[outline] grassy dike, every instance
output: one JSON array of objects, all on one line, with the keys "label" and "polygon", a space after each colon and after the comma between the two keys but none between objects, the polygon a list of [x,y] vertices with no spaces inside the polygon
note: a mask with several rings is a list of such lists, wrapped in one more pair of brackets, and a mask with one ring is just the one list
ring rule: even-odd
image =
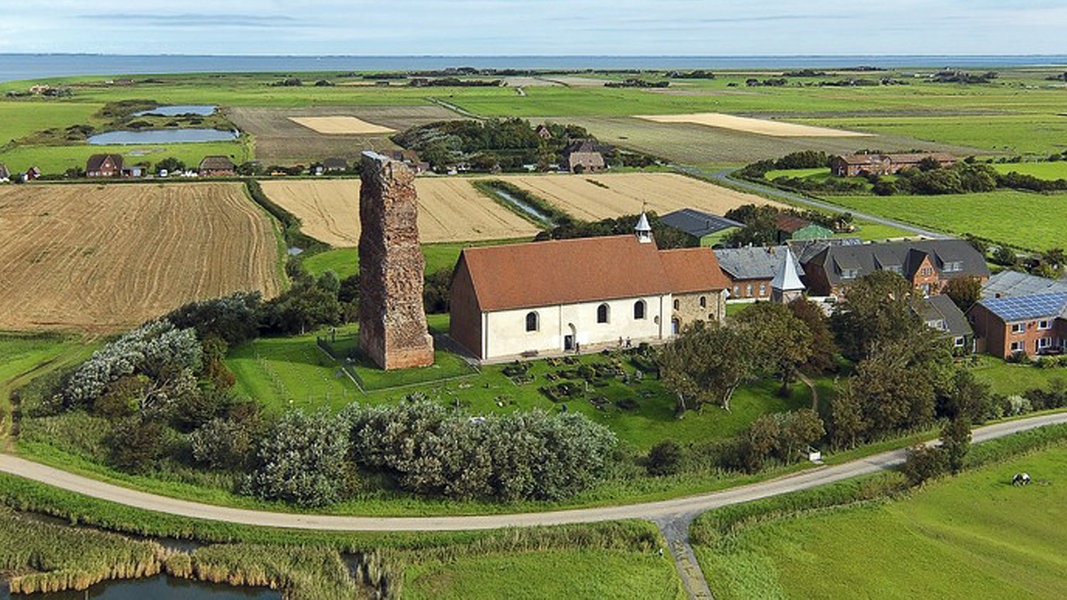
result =
[{"label": "grassy dike", "polygon": [[[538,597],[558,597],[558,590],[581,590],[585,597],[612,598],[683,598],[683,592],[672,561],[656,552],[666,543],[651,523],[623,522],[541,528],[445,533],[344,533],[270,529],[175,517],[101,501],[10,476],[0,474],[0,504],[13,508],[0,508],[0,532],[23,530],[28,542],[17,536],[0,535],[0,568],[12,576],[12,590],[47,589],[80,589],[105,579],[149,576],[162,571],[188,579],[280,589],[291,599],[357,598],[376,591],[388,598],[497,598],[506,593]],[[168,551],[158,544],[99,531],[95,528],[139,536],[195,540],[206,545],[190,552]],[[41,522],[13,513],[12,509],[48,514],[81,526],[76,528]],[[101,550],[82,553],[67,550],[95,544]],[[349,576],[349,566],[354,566],[355,576]]]},{"label": "grassy dike", "polygon": [[[952,597],[982,598],[1003,597],[1061,598],[1067,591],[1062,573],[1067,561],[1067,533],[1058,525],[1067,515],[1059,488],[1067,477],[1067,426],[1051,426],[973,446],[963,475],[936,480],[916,490],[908,489],[901,473],[882,473],[801,492],[709,512],[697,519],[691,530],[695,552],[717,598],[851,597],[860,588],[871,598]],[[1029,471],[1036,483],[1028,488],[1013,488],[1008,481],[1018,471]]]}]

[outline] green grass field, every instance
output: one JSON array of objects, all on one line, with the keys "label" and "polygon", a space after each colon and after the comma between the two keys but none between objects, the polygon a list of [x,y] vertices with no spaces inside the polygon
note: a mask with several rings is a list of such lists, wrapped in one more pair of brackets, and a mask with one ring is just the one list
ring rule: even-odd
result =
[{"label": "green grass field", "polygon": [[76,124],[89,122],[91,116],[101,108],[101,104],[55,100],[53,101],[40,101],[0,102],[0,148],[11,141],[24,137],[32,133],[53,128],[63,128]]},{"label": "green grass field", "polygon": [[[937,482],[903,500],[819,512],[748,526],[726,536],[713,547],[697,546],[696,552],[717,599],[828,598],[862,597],[871,599],[916,598],[1063,598],[1067,593],[1067,529],[1060,526],[1067,517],[1062,488],[1067,482],[1067,448],[1061,446]],[[1033,476],[1036,483],[1022,489],[1010,486],[1011,476],[1025,470]]]},{"label": "green grass field", "polygon": [[997,164],[993,164],[992,167],[1001,173],[1017,172],[1021,174],[1028,175],[1047,180],[1067,179],[1067,161],[1049,162],[1013,163]]},{"label": "green grass field", "polygon": [[[472,414],[533,409],[561,410],[537,388],[554,384],[545,376],[575,366],[551,366],[544,360],[533,361],[530,373],[535,377],[533,383],[517,384],[503,374],[503,365],[486,365],[474,376],[459,358],[449,353],[439,353],[439,364],[427,369],[404,370],[387,373],[367,366],[357,367],[360,378],[368,383],[366,393],[362,393],[355,383],[341,372],[340,365],[317,347],[315,333],[285,338],[263,338],[233,349],[226,361],[238,378],[237,390],[260,401],[271,411],[299,408],[311,409],[327,407],[337,410],[352,402],[392,403],[411,393],[420,391],[433,400],[461,406]],[[612,429],[624,441],[644,450],[668,436],[683,443],[707,441],[736,435],[761,414],[811,406],[810,390],[798,383],[791,398],[785,400],[776,394],[778,383],[769,381],[745,387],[736,392],[730,413],[710,406],[701,412],[691,412],[680,420],[674,417],[675,400],[657,379],[650,376],[635,384],[610,379],[604,387],[590,388],[582,397],[565,401],[569,410],[581,412]],[[350,325],[338,329],[339,347],[352,347],[358,326]],[[431,328],[440,331],[447,330],[448,315],[430,315]],[[605,361],[598,355],[583,355],[580,362],[590,364]],[[588,400],[595,397],[605,398],[605,406],[598,408]],[[622,408],[617,403],[636,402],[634,408]],[[623,366],[631,375],[636,368],[626,362]]]},{"label": "green grass field", "polygon": [[0,333],[0,439],[6,437],[9,432],[11,410],[10,397],[13,390],[26,382],[26,378],[45,369],[51,364],[64,364],[87,357],[90,348],[75,339],[56,334],[12,334]]},{"label": "green grass field", "polygon": [[[519,239],[476,242],[422,244],[422,250],[426,263],[425,272],[429,274],[444,270],[451,272],[456,263],[463,248],[479,246],[527,242],[532,240],[523,238]],[[342,279],[358,273],[359,269],[358,248],[339,248],[315,254],[303,260],[303,264],[309,273],[317,277],[327,270],[332,270]]]},{"label": "green grass field", "polygon": [[405,574],[404,597],[415,599],[444,599],[467,600],[509,598],[565,598],[630,599],[635,598],[681,600],[686,597],[670,557],[613,550],[580,549],[576,550],[558,550],[477,557],[465,557],[447,562],[434,562],[409,566]]},{"label": "green grass field", "polygon": [[856,210],[903,221],[959,235],[970,234],[1028,249],[1041,250],[1064,245],[1064,225],[1067,221],[1067,194],[1043,194],[1014,191],[998,191],[988,193],[930,196],[826,196],[826,200],[850,210]]},{"label": "green grass field", "polygon": [[231,142],[215,142],[151,145],[112,145],[100,146],[84,144],[65,146],[16,146],[0,152],[0,161],[6,164],[12,172],[21,172],[35,165],[46,174],[61,174],[71,168],[85,168],[87,157],[99,153],[118,153],[124,156],[126,165],[146,161],[154,164],[167,157],[174,157],[184,162],[188,168],[195,168],[205,155],[226,155],[239,164],[253,158],[247,141],[236,140]]},{"label": "green grass field", "polygon": [[979,364],[971,370],[980,379],[990,384],[992,392],[998,394],[1020,394],[1031,389],[1047,387],[1050,382],[1056,379],[1067,381],[1067,369],[1047,368],[1043,369],[1030,365],[1010,364],[991,356],[984,355],[979,357]]}]

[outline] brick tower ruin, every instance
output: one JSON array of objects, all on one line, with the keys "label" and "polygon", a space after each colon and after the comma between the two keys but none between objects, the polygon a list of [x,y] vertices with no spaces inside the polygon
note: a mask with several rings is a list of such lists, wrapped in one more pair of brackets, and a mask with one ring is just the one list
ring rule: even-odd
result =
[{"label": "brick tower ruin", "polygon": [[425,265],[416,221],[418,209],[413,173],[406,165],[373,152],[363,152],[361,167],[360,216],[362,227],[358,248],[360,263],[360,296],[359,300],[360,348],[382,368],[388,370],[432,365],[434,361],[433,340],[428,331],[423,302],[423,285]]}]

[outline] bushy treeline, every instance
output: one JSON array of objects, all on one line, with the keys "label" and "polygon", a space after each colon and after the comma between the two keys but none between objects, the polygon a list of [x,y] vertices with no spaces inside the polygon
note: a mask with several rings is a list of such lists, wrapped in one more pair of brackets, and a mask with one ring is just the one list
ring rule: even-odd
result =
[{"label": "bushy treeline", "polygon": [[338,502],[357,486],[360,474],[386,475],[402,489],[423,496],[459,499],[487,499],[505,501],[566,499],[598,482],[610,461],[617,442],[614,433],[576,413],[551,414],[539,411],[472,417],[421,399],[394,405],[371,407],[353,404],[339,414],[288,412],[259,441],[255,468],[244,489],[264,499],[281,500],[304,506],[320,506]]},{"label": "bushy treeline", "polygon": [[852,230],[854,217],[850,212],[831,214],[813,210],[781,209],[771,205],[746,204],[727,211],[724,216],[729,219],[742,223],[743,227],[728,234],[723,241],[729,246],[738,247],[750,245],[757,246],[771,246],[779,244],[779,233],[777,219],[780,214],[797,217],[835,231],[844,232]]},{"label": "bushy treeline", "polygon": [[231,391],[236,380],[223,361],[228,346],[259,334],[265,304],[254,294],[237,295],[183,306],[166,319],[153,321],[108,343],[62,381],[52,404],[52,411],[83,411],[111,425],[106,441],[109,463],[128,472],[147,472],[162,468],[197,469],[230,474],[240,492],[304,506],[321,506],[339,502],[360,488],[363,476],[393,478],[397,486],[418,495],[463,499],[520,500],[559,500],[580,492],[599,480],[612,458],[617,438],[607,429],[577,414],[518,413],[474,418],[422,400],[385,407],[351,406],[340,414],[288,412],[275,420],[261,414],[257,402],[240,399]]},{"label": "bushy treeline", "polygon": [[420,494],[462,499],[493,498],[506,501],[525,500],[558,500],[570,497],[586,489],[598,480],[610,461],[618,440],[611,431],[576,413],[551,414],[540,411],[522,412],[473,418],[424,401],[372,407],[352,406],[345,414],[351,425],[352,455],[359,467],[383,470],[393,475],[402,488]]},{"label": "bushy treeline", "polygon": [[739,174],[743,177],[751,179],[762,179],[769,172],[775,170],[784,170],[818,168],[829,167],[832,156],[822,151],[806,150],[788,154],[778,159],[768,159],[749,164],[740,170]]}]

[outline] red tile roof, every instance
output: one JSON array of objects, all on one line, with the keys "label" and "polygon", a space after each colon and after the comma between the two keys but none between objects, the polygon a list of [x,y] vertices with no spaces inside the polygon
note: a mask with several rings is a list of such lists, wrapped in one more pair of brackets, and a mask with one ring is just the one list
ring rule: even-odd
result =
[{"label": "red tile roof", "polygon": [[[660,252],[654,243],[641,244],[633,234],[616,236],[573,239],[464,249],[458,268],[468,268],[479,307],[484,312],[666,294],[673,292],[676,285],[682,286],[681,292],[727,288],[728,284],[720,270],[711,251]],[[688,261],[704,263],[700,265],[686,265]]]},{"label": "red tile roof", "polygon": [[682,249],[660,251],[660,258],[671,286],[672,293],[687,293],[714,290],[728,289],[731,285],[730,281],[721,270],[716,257],[711,248],[688,248]]}]

